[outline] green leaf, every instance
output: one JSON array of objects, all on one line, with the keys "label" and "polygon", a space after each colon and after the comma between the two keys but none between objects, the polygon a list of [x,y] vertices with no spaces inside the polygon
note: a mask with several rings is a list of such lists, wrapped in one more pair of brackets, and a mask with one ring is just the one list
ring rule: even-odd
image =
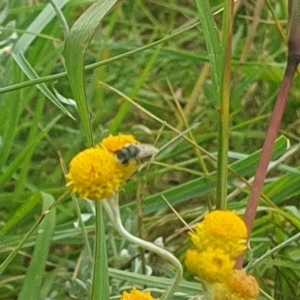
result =
[{"label": "green leaf", "polygon": [[[161,49],[161,44],[157,49],[152,55],[144,69],[142,73],[139,77],[132,90],[129,94],[128,96],[133,99],[133,97],[134,99],[145,82],[148,75],[152,69],[153,66]],[[130,103],[126,101],[121,106],[113,121],[109,128],[109,132],[113,134],[115,134],[117,130],[121,124],[128,113],[131,107]]]},{"label": "green leaf", "polygon": [[40,193],[35,193],[33,196],[26,200],[22,206],[12,215],[2,228],[0,228],[0,235],[2,235],[15,226],[30,212],[31,212],[34,207],[38,204],[41,198],[41,197]]},{"label": "green leaf", "polygon": [[[39,77],[35,71],[27,60],[22,52],[17,52],[19,53],[12,52],[12,56],[18,65],[21,69],[26,75],[29,79],[38,79]],[[70,117],[75,120],[75,119],[70,113],[61,103],[58,99],[48,88],[44,83],[43,83],[35,85],[37,86],[37,87],[46,97],[48,99],[55,105],[64,113]]]},{"label": "green leaf", "polygon": [[[36,35],[26,33],[21,36],[18,40],[13,49],[12,56],[18,65],[30,80],[39,79],[39,77],[26,59],[24,54],[28,48],[35,39],[51,21],[56,15],[55,11],[51,4],[47,4],[43,10],[35,19],[30,25],[27,29],[28,32],[35,32]],[[42,83],[37,85],[38,88],[46,97],[48,99],[62,111],[70,117],[74,119],[74,118],[51,91],[47,87],[45,84]],[[53,4],[57,9],[61,9],[70,0],[52,0]]]},{"label": "green leaf", "polygon": [[0,185],[2,185],[11,177],[13,173],[17,170],[24,159],[39,143],[44,137],[46,133],[50,131],[56,123],[61,117],[62,116],[58,116],[52,120],[46,127],[43,132],[39,133],[34,139],[30,140],[30,141],[22,151],[4,171],[1,175],[0,178]]},{"label": "green leaf", "polygon": [[[84,79],[84,59],[86,51],[91,41],[96,30],[99,26],[103,18],[109,11],[117,1],[101,0],[93,3],[79,18],[72,27],[67,38],[64,51],[65,61],[68,76],[74,99],[76,101],[80,118],[86,139],[89,146],[93,146],[93,135],[89,117],[88,106],[85,92]],[[109,297],[108,275],[107,258],[105,240],[105,236],[101,205],[100,201],[96,201],[96,235],[95,258],[92,291],[92,299],[97,300],[108,299]]]},{"label": "green leaf", "polygon": [[97,1],[90,6],[79,18],[72,27],[66,42],[64,51],[65,61],[68,76],[74,99],[77,104],[80,117],[87,140],[90,147],[93,143],[93,137],[89,117],[87,99],[86,99],[84,83],[84,59],[85,53],[90,43],[95,32],[103,18],[117,1],[115,0],[103,0],[101,1]]},{"label": "green leaf", "polygon": [[[18,90],[14,91],[8,95],[6,94],[2,99],[1,107],[0,112],[0,134],[3,140],[3,144],[1,148],[0,163],[0,169],[2,169],[5,164],[8,157],[9,157],[17,130],[21,108],[21,103],[19,100],[21,97],[21,92]],[[12,77],[14,82],[18,82],[21,78],[21,72],[15,63],[13,62],[11,67],[12,69]],[[9,118],[6,116],[10,116]]]},{"label": "green leaf", "polygon": [[269,197],[276,205],[279,205],[284,204],[285,201],[292,198],[300,195],[300,175],[292,174],[286,174],[282,176],[277,180],[267,185],[263,188],[263,193]]},{"label": "green leaf", "polygon": [[211,68],[213,91],[213,102],[215,106],[219,106],[220,93],[221,81],[222,76],[223,68],[222,50],[218,32],[213,16],[209,1],[207,0],[196,0],[198,10],[198,14],[206,44],[207,52],[210,63]]},{"label": "green leaf", "polygon": [[[134,287],[137,285],[144,286],[146,282],[147,284],[157,288],[165,288],[171,285],[174,279],[168,278],[164,278],[156,276],[150,275],[152,276],[140,274],[127,271],[114,269],[109,267],[109,273],[112,277],[122,281],[128,281],[132,282]],[[202,289],[201,284],[197,282],[193,282],[182,280],[179,285],[177,289],[178,292],[186,293],[190,296],[194,295],[194,296],[198,295],[202,293]]]},{"label": "green leaf", "polygon": [[[49,248],[51,244],[51,240],[54,232],[55,226],[55,210],[53,207],[49,212],[41,223],[38,228],[38,233],[31,261],[28,269],[26,275],[22,288],[19,294],[19,300],[38,299],[41,291],[41,288],[48,256]],[[49,208],[50,205],[54,203],[54,198],[48,194],[42,193],[43,201],[43,211]]]},{"label": "green leaf", "polygon": [[[18,40],[14,47],[13,53],[17,53],[21,52],[24,53],[35,39],[38,36],[29,33],[34,32],[37,34],[42,32],[43,30],[51,21],[56,15],[56,13],[51,4],[47,4],[43,10],[35,19],[26,30],[28,33],[23,34]],[[53,0],[53,1],[59,9],[63,8],[69,1],[70,0]]]}]

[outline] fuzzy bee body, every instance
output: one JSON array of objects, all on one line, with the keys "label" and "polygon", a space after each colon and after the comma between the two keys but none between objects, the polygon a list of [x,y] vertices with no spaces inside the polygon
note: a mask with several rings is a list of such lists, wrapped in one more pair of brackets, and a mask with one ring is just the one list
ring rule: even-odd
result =
[{"label": "fuzzy bee body", "polygon": [[115,156],[117,161],[122,164],[126,164],[130,162],[133,162],[142,163],[149,160],[153,156],[159,151],[154,147],[155,146],[145,144],[129,144],[124,147],[117,151],[116,150]]}]

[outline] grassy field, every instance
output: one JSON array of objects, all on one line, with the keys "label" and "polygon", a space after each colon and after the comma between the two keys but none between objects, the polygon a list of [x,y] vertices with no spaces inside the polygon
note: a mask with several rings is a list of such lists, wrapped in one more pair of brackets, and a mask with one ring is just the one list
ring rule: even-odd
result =
[{"label": "grassy field", "polygon": [[[140,142],[155,145],[160,151],[151,163],[134,174],[119,190],[121,219],[129,232],[152,242],[162,237],[163,246],[183,262],[186,249],[190,246],[188,229],[179,216],[191,226],[201,220],[207,211],[225,205],[243,216],[268,126],[285,69],[287,58],[288,12],[287,1],[236,1],[232,16],[223,1],[159,0],[98,1],[98,6],[92,1],[63,0],[41,1],[9,0],[0,2],[0,252],[0,299],[38,300],[43,299],[109,299],[120,299],[121,292],[134,286],[140,289],[150,288],[155,297],[161,297],[161,291],[170,284],[175,272],[168,262],[153,253],[147,253],[118,235],[99,202],[81,200],[68,192],[64,175],[71,159],[76,153],[100,141],[109,134],[130,133]],[[300,162],[299,150],[300,80],[296,73],[273,152],[272,160],[264,186],[244,263],[248,273],[256,277],[261,290],[260,299],[292,300],[300,298],[299,237]],[[172,299],[181,300],[200,296],[204,293],[196,278],[184,268],[184,278]],[[100,266],[92,281],[95,253],[107,259],[108,267]],[[234,20],[232,36],[226,32],[226,19]],[[110,290],[97,292],[97,285],[104,287],[108,285]],[[232,39],[231,52],[228,42]],[[172,211],[167,202],[178,212]],[[216,26],[209,28],[210,21]],[[230,52],[229,59],[224,58]]]}]

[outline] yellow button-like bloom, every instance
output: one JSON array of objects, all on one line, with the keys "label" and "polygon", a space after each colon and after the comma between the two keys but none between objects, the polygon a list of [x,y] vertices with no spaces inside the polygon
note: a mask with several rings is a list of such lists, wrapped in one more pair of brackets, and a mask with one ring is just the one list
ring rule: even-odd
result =
[{"label": "yellow button-like bloom", "polygon": [[204,218],[204,220],[196,225],[196,232],[190,233],[191,239],[196,248],[187,250],[186,255],[185,262],[187,269],[198,276],[205,284],[208,292],[213,300],[256,300],[258,296],[258,286],[254,277],[247,275],[244,271],[238,270],[233,270],[235,263],[235,258],[243,252],[246,248],[247,230],[245,224],[234,212],[228,211],[221,211],[217,210],[209,213]]},{"label": "yellow button-like bloom", "polygon": [[241,270],[234,270],[234,271],[232,275],[227,284],[233,293],[234,294],[241,297],[237,299],[252,300],[257,299],[259,292],[258,285],[256,279],[252,276],[247,274],[245,271]]},{"label": "yellow button-like bloom", "polygon": [[107,149],[111,152],[114,153],[122,148],[127,144],[137,144],[137,142],[134,137],[133,135],[129,135],[119,134],[118,136],[114,136],[110,135],[109,137],[103,139],[101,143],[100,144],[102,147]]},{"label": "yellow button-like bloom", "polygon": [[209,290],[212,295],[214,295],[213,299],[216,300],[255,300],[259,297],[259,292],[258,285],[254,277],[249,275],[243,270],[234,270],[232,275],[228,281],[223,283],[217,283],[209,285]]},{"label": "yellow button-like bloom", "polygon": [[137,288],[133,288],[130,292],[123,292],[123,294],[121,300],[160,300],[158,299],[154,299],[151,295],[149,291],[145,292],[142,292],[138,290],[135,289]]},{"label": "yellow button-like bloom", "polygon": [[65,176],[67,180],[67,186],[71,187],[73,193],[78,193],[81,198],[87,198],[93,200],[107,198],[113,195],[117,189],[121,186],[123,182],[131,176],[136,169],[137,165],[136,161],[132,160],[125,163],[121,163],[116,160],[115,153],[129,144],[137,144],[137,142],[132,135],[120,135],[116,136],[110,136],[106,138],[99,144],[95,147],[86,149],[79,153],[71,160],[69,168],[69,173]]},{"label": "yellow button-like bloom", "polygon": [[196,233],[190,233],[191,239],[196,247],[200,250],[204,250],[208,247],[221,248],[232,257],[236,257],[242,253],[246,248],[246,244],[247,230],[245,224],[242,219],[233,212],[229,211],[223,211],[217,210],[207,214],[204,218],[204,221],[197,224],[195,230],[196,228]]},{"label": "yellow button-like bloom", "polygon": [[200,251],[196,249],[188,249],[186,253],[185,262],[186,267],[190,272],[194,273],[202,280],[206,282],[223,282],[227,280],[232,274],[233,268],[235,263],[233,259],[221,249],[216,249],[209,247],[204,251]]},{"label": "yellow button-like bloom", "polygon": [[211,212],[204,217],[203,225],[208,233],[232,241],[237,241],[241,239],[245,239],[247,235],[247,230],[243,220],[232,211],[215,210]]}]

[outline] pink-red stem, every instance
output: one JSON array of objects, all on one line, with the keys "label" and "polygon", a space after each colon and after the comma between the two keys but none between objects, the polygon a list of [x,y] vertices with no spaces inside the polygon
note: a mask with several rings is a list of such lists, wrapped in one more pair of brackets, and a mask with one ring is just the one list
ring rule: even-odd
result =
[{"label": "pink-red stem", "polygon": [[[244,220],[246,224],[248,230],[248,234],[250,235],[255,217],[257,208],[259,203],[260,196],[264,183],[267,171],[268,165],[270,161],[274,144],[275,142],[287,101],[289,92],[293,78],[297,68],[298,63],[294,58],[289,58],[285,73],[277,99],[263,146],[261,155],[256,172],[255,177],[250,194],[249,200],[245,211]],[[242,268],[243,263],[244,255],[237,258],[236,264],[236,268],[238,269]]]}]

